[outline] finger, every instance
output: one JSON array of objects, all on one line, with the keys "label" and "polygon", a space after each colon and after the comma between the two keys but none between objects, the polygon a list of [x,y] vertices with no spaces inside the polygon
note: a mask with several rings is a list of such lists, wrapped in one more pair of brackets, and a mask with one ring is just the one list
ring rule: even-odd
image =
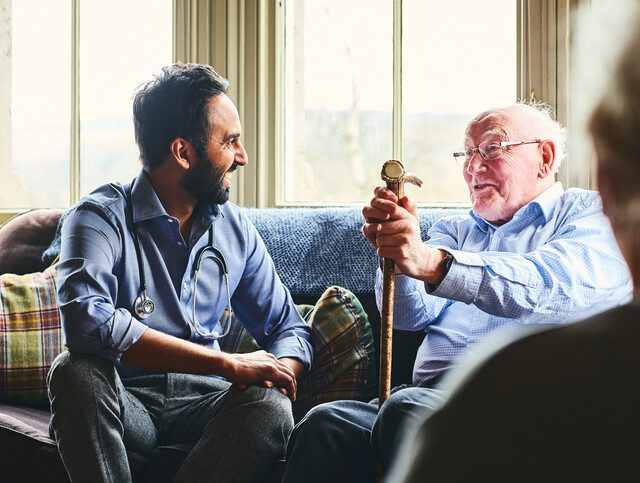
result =
[{"label": "finger", "polygon": [[377,256],[381,258],[394,260],[394,261],[398,262],[404,258],[401,251],[396,247],[389,246],[387,247],[381,247],[377,249]]},{"label": "finger", "polygon": [[408,248],[412,245],[410,236],[405,233],[393,233],[395,234],[381,235],[378,236],[378,248],[394,248],[399,250],[403,250],[404,248]]},{"label": "finger", "polygon": [[390,235],[403,235],[407,237],[407,239],[414,236],[418,236],[419,228],[414,218],[406,219],[394,220],[384,224],[381,224],[376,233],[376,238],[384,237]]},{"label": "finger", "polygon": [[393,202],[393,203],[397,203],[398,199],[396,195],[390,190],[385,187],[379,186],[374,189],[374,193],[376,197],[380,198],[384,198]]},{"label": "finger", "polygon": [[362,232],[365,237],[370,242],[374,245],[376,245],[376,240],[378,232],[381,230],[381,225],[377,223],[365,223],[362,227]]},{"label": "finger", "polygon": [[270,388],[274,387],[275,384],[271,381],[266,380],[262,382],[262,386],[266,388]]},{"label": "finger", "polygon": [[418,212],[417,209],[417,205],[406,196],[404,196],[400,201],[400,205],[412,215],[417,218],[419,218]]},{"label": "finger", "polygon": [[378,197],[380,198],[373,198],[369,206],[373,209],[370,212],[372,216],[384,220],[388,219],[391,216],[398,210],[399,206],[396,201],[391,200]]},{"label": "finger", "polygon": [[382,210],[371,205],[366,205],[368,206],[363,207],[362,212],[364,218],[366,222],[370,222],[374,223],[383,221],[389,218],[389,213]]},{"label": "finger", "polygon": [[280,387],[285,389],[289,395],[294,395],[295,398],[297,387],[297,383],[295,375],[289,368],[285,366],[284,368],[280,368],[277,372],[277,377],[273,378],[277,383]]}]

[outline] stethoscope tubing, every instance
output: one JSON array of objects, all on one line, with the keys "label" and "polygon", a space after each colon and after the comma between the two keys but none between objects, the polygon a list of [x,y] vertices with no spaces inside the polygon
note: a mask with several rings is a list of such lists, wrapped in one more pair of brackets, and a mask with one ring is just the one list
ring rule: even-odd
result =
[{"label": "stethoscope tubing", "polygon": [[[194,273],[193,296],[191,320],[189,324],[196,333],[203,338],[220,339],[229,333],[234,315],[231,305],[230,289],[227,264],[222,253],[215,245],[214,222],[211,223],[208,229],[209,235],[208,245],[204,247],[198,252],[194,265]],[[196,314],[197,282],[201,263],[204,258],[212,258],[220,267],[224,276],[227,294],[226,321],[221,323],[223,330],[221,334],[216,331],[207,332],[200,330],[201,324],[197,321]],[[131,228],[136,254],[140,283],[140,290],[139,295],[134,302],[133,312],[141,320],[147,319],[155,310],[155,303],[147,294],[147,287],[142,252],[135,222],[131,192],[137,177],[131,184],[129,192],[125,191],[129,208],[129,213],[131,220]],[[213,253],[209,257],[205,256],[209,252]]]}]

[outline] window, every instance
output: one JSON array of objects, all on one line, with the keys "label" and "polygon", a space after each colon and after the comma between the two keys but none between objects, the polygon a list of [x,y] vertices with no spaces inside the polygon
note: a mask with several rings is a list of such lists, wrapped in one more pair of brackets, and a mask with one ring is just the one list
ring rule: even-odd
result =
[{"label": "window", "polygon": [[96,0],[43,2],[39,0],[0,0],[0,40],[11,47],[0,59],[0,118],[3,126],[9,126],[0,135],[0,210],[11,211],[40,207],[66,207],[101,184],[110,181],[129,181],[140,169],[132,126],[131,107],[134,89],[172,61],[173,0],[113,0],[106,2]]},{"label": "window", "polygon": [[340,0],[289,0],[285,3],[284,42],[284,164],[282,189],[278,197],[281,204],[336,204],[369,200],[373,187],[380,184],[380,168],[386,159],[401,159],[409,171],[422,177],[426,185],[420,190],[409,188],[415,200],[432,204],[454,205],[468,202],[467,190],[458,167],[450,154],[463,143],[465,125],[483,109],[515,102],[518,95],[518,60],[517,3],[510,0],[427,2],[420,0],[354,0],[347,2]]}]

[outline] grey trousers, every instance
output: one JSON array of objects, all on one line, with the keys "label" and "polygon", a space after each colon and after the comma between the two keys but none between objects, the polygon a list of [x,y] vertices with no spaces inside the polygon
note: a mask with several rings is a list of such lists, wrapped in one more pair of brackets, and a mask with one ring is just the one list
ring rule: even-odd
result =
[{"label": "grey trousers", "polygon": [[251,386],[244,390],[235,389],[228,382],[204,376],[168,373],[121,380],[113,364],[98,356],[64,353],[56,358],[48,375],[48,387],[52,413],[51,432],[57,443],[64,464],[72,482],[131,482],[131,476],[126,450],[147,454],[160,445],[196,443],[176,476],[177,482],[253,482],[262,480],[273,462],[283,456],[287,439],[293,427],[293,420],[290,400],[277,390]]}]

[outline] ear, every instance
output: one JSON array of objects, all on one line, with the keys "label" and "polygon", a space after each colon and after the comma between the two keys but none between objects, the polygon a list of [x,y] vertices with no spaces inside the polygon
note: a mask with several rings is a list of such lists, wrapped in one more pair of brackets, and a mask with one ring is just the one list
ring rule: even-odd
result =
[{"label": "ear", "polygon": [[190,169],[195,161],[195,151],[191,143],[182,138],[175,138],[171,143],[169,149],[169,154],[172,161],[185,170]]},{"label": "ear", "polygon": [[540,142],[539,148],[541,152],[541,161],[539,173],[539,177],[542,179],[547,177],[553,174],[555,170],[556,158],[556,153],[555,144],[550,140],[545,140]]}]

